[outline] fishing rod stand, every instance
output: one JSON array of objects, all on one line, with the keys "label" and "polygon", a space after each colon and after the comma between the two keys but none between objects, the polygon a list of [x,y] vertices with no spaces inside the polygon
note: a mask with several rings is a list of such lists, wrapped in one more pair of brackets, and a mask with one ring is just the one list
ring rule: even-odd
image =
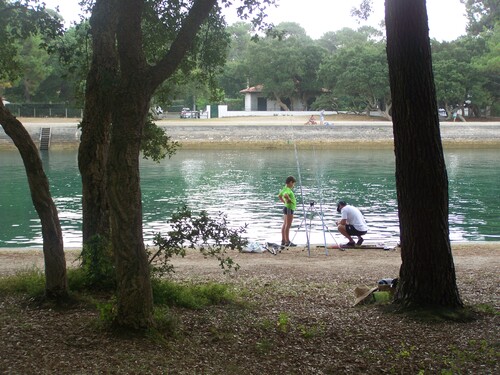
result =
[{"label": "fishing rod stand", "polygon": [[[308,254],[310,257],[310,236],[312,231],[312,227],[313,221],[314,216],[319,215],[321,221],[322,227],[322,231],[324,239],[325,245],[325,254],[328,255],[328,249],[326,245],[326,232],[330,233],[335,242],[337,242],[335,238],[329,230],[326,225],[324,219],[323,211],[321,210],[317,211],[315,207],[315,201],[310,201],[308,206],[304,213],[304,215],[292,239],[292,242],[299,231],[303,226],[305,230],[307,244]],[[307,220],[309,217],[309,223]]]}]

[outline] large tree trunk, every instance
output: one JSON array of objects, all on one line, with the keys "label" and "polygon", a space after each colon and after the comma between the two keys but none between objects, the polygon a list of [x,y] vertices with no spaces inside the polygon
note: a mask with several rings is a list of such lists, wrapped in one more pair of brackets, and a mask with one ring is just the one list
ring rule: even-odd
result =
[{"label": "large tree trunk", "polygon": [[406,307],[448,307],[453,308],[462,306],[458,291],[449,237],[448,210],[448,181],[440,134],[438,113],[432,69],[431,54],[425,0],[386,0],[387,51],[392,101],[396,165],[396,180],[401,237],[402,264],[400,271],[400,281],[395,301]]},{"label": "large tree trunk", "polygon": [[129,97],[131,92],[127,90],[123,95],[119,95],[113,117],[113,125],[108,167],[109,176],[108,185],[108,195],[110,204],[111,230],[111,237],[116,268],[117,280],[117,294],[118,308],[117,325],[139,329],[148,327],[152,322],[152,293],[149,274],[149,264],[143,240],[142,223],[142,204],[139,171],[139,159],[141,139],[147,113],[149,101],[143,96],[138,94],[133,98]]},{"label": "large tree trunk", "polygon": [[116,322],[119,326],[140,329],[149,327],[152,323],[152,314],[153,308],[148,259],[143,240],[142,211],[142,201],[140,183],[139,162],[141,141],[152,92],[148,87],[148,81],[145,76],[147,65],[142,49],[141,19],[143,3],[135,0],[127,1],[120,3],[119,22],[117,26],[118,51],[120,59],[120,86],[115,88],[112,116],[113,123],[108,164],[108,197],[110,205],[111,236],[117,276],[117,290],[118,312]]},{"label": "large tree trunk", "polygon": [[83,217],[82,238],[84,244],[93,237],[97,235],[109,238],[109,208],[106,191],[107,174],[106,169],[109,147],[109,142],[111,122],[111,110],[114,86],[116,81],[117,68],[116,35],[117,13],[114,8],[117,4],[116,0],[98,0],[95,5],[90,19],[92,38],[92,47],[93,53],[90,69],[87,76],[85,104],[81,127],[82,133],[78,157],[78,162],[82,180],[82,213]]},{"label": "large tree trunk", "polygon": [[63,244],[62,232],[58,216],[57,209],[51,197],[48,180],[43,168],[42,162],[38,150],[31,137],[22,124],[5,108],[0,98],[0,123],[3,127],[7,135],[11,138],[18,149],[23,160],[27,175],[30,190],[33,203],[41,221],[42,229],[46,284],[45,288],[47,297],[57,299],[65,299],[68,295],[68,289],[66,269],[66,263]]}]

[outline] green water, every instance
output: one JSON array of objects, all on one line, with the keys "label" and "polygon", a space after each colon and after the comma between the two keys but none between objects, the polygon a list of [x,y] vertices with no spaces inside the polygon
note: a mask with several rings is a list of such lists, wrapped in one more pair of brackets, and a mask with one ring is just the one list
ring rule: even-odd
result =
[{"label": "green water", "polygon": [[[281,205],[276,197],[287,175],[294,175],[301,183],[296,186],[299,204],[292,230],[297,244],[306,244],[305,228],[311,228],[311,243],[343,241],[332,224],[338,217],[334,205],[340,198],[359,207],[365,215],[370,229],[366,237],[367,242],[391,244],[399,241],[399,232],[394,175],[394,155],[390,150],[323,151],[299,151],[297,161],[293,149],[280,151],[272,150],[225,150],[181,151],[171,159],[158,164],[143,160],[141,168],[141,181],[143,200],[145,239],[149,244],[155,233],[168,231],[166,223],[174,209],[185,203],[194,211],[205,209],[211,214],[225,212],[232,227],[248,224],[246,236],[252,241],[280,241]],[[450,237],[452,241],[500,241],[500,170],[497,166],[500,159],[500,149],[485,150],[455,150],[446,152],[450,198]],[[1,151],[0,156],[0,230],[0,247],[21,247],[40,246],[42,242],[40,223],[32,204],[22,162],[17,152]],[[52,151],[42,155],[46,172],[50,179],[52,195],[58,208],[66,247],[81,245],[81,183],[77,166],[77,151]],[[304,221],[302,201],[310,219]],[[320,212],[325,215],[322,222]]]}]

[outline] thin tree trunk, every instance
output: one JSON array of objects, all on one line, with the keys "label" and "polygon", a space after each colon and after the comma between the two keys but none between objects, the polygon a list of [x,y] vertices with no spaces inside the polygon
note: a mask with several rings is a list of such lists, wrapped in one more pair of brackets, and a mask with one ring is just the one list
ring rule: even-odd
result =
[{"label": "thin tree trunk", "polygon": [[2,100],[0,100],[0,123],[3,127],[7,135],[11,138],[18,149],[23,160],[27,175],[30,190],[33,203],[41,221],[42,228],[44,263],[45,263],[46,291],[47,298],[62,299],[68,297],[68,289],[66,269],[66,263],[63,244],[62,232],[58,216],[57,209],[51,197],[48,180],[43,168],[42,162],[38,150],[31,137],[24,127],[4,106]]},{"label": "thin tree trunk", "polygon": [[392,101],[396,164],[396,180],[400,226],[402,263],[400,271],[400,281],[396,296],[396,302],[406,307],[448,307],[453,308],[462,306],[458,291],[449,237],[448,210],[448,181],[440,134],[435,88],[433,79],[431,55],[425,0],[386,0],[387,51]]}]

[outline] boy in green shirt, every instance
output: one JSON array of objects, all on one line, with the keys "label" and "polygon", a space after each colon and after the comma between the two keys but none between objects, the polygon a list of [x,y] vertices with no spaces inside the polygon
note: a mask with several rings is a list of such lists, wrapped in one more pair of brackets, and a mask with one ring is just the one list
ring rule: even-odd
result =
[{"label": "boy in green shirt", "polygon": [[297,246],[291,242],[289,236],[290,229],[292,224],[294,211],[296,210],[296,199],[293,189],[296,182],[295,178],[293,176],[289,176],[286,180],[286,184],[279,192],[278,196],[281,202],[285,205],[283,209],[283,215],[282,238],[281,245],[284,246]]}]

